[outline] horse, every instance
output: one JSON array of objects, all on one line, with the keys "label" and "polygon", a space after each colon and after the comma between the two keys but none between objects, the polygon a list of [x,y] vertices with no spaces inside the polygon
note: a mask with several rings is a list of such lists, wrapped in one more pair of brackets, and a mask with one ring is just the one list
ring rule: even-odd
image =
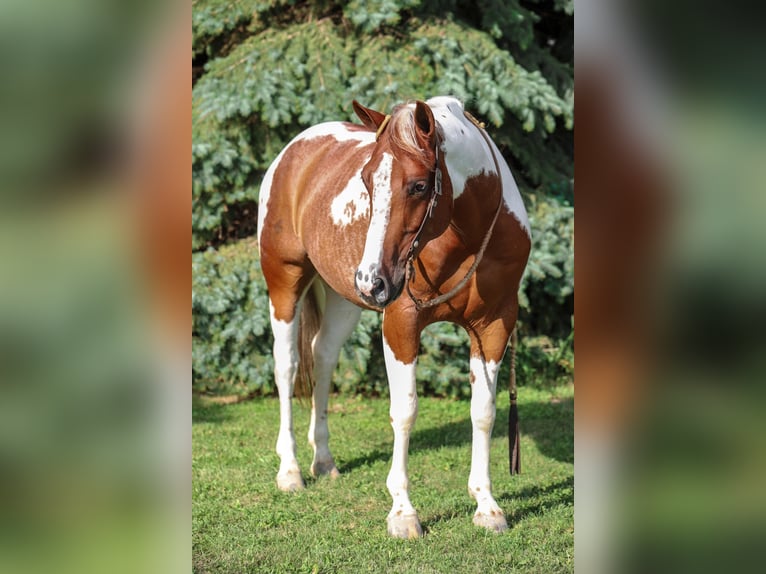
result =
[{"label": "horse", "polygon": [[386,484],[393,503],[387,518],[387,533],[396,538],[422,537],[422,526],[409,497],[408,444],[418,411],[415,373],[421,332],[429,324],[445,320],[462,326],[470,337],[472,459],[467,488],[477,505],[473,523],[496,533],[507,529],[506,517],[492,495],[489,467],[490,438],[495,419],[496,376],[517,319],[519,283],[531,248],[529,221],[516,183],[496,144],[456,97],[442,96],[396,105],[388,115],[353,101],[352,106],[362,125],[340,121],[318,124],[300,133],[278,155],[264,175],[260,192],[257,232],[261,266],[269,294],[275,378],[280,404],[280,424],[276,447],[280,460],[276,486],[284,492],[305,488],[296,456],[291,404],[299,369],[307,370],[313,384],[308,440],[314,451],[310,474],[340,476],[329,446],[327,411],[331,379],[341,348],[359,320],[362,308],[382,312],[382,341],[390,395],[390,422],[393,429],[393,456]]}]

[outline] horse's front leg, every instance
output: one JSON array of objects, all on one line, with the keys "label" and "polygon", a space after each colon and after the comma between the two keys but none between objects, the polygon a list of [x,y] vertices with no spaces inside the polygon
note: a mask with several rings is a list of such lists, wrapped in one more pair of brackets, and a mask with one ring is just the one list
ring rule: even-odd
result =
[{"label": "horse's front leg", "polygon": [[[393,501],[392,507],[387,519],[388,532],[391,536],[401,538],[416,538],[422,536],[422,529],[415,509],[412,505],[409,496],[409,483],[407,469],[409,438],[417,416],[418,402],[416,390],[415,375],[418,340],[416,336],[414,343],[406,337],[387,329],[384,317],[384,327],[383,346],[390,392],[390,421],[393,429],[394,439],[392,462],[386,484]],[[392,343],[387,337],[387,331]]]},{"label": "horse's front leg", "polygon": [[470,366],[470,377],[472,394],[471,403],[471,414],[473,435],[472,440],[472,459],[468,485],[469,492],[478,504],[473,520],[474,524],[496,532],[501,532],[507,529],[507,523],[503,512],[493,497],[489,469],[490,440],[496,414],[496,378],[507,340],[506,336],[503,346],[495,345],[494,351],[489,343],[472,340]]}]

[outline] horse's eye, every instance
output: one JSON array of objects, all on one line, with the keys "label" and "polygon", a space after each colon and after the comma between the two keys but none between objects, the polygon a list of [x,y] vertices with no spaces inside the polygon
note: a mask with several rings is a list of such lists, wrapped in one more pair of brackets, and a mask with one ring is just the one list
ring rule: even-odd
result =
[{"label": "horse's eye", "polygon": [[418,181],[411,185],[410,190],[410,195],[421,195],[425,193],[427,189],[427,181]]}]

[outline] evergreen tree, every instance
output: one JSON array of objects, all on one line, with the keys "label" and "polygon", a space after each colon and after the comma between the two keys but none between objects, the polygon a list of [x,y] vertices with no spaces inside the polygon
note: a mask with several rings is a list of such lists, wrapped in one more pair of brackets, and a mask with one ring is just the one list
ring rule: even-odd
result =
[{"label": "evergreen tree", "polygon": [[[353,99],[387,113],[395,103],[449,94],[461,98],[472,113],[487,123],[488,129],[512,169],[529,208],[535,242],[522,298],[528,313],[545,312],[546,317],[529,318],[527,324],[544,326],[557,337],[565,337],[571,328],[572,281],[573,73],[573,0],[319,0],[301,3],[295,0],[194,0],[192,57],[193,117],[192,169],[193,173],[192,246],[197,262],[203,251],[255,234],[259,185],[265,170],[286,143],[306,127],[326,120],[356,120],[350,105]],[[207,354],[204,339],[220,339],[220,333],[196,332],[200,356]],[[194,309],[196,326],[222,323],[202,319],[203,305]]]},{"label": "evergreen tree", "polygon": [[282,147],[304,127],[327,120],[352,119],[351,100],[388,112],[393,104],[411,99],[450,94],[465,100],[466,107],[489,124],[491,134],[507,158],[523,190],[567,188],[572,175],[573,68],[572,45],[572,2],[401,0],[295,2],[287,0],[200,0],[194,3],[193,30],[193,170],[194,176],[193,245],[195,249],[251,233],[259,184],[264,171]]}]

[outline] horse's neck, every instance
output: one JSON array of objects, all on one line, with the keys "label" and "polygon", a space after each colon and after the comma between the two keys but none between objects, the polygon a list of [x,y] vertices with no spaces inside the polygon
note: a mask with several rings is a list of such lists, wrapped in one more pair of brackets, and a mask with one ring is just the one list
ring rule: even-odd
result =
[{"label": "horse's neck", "polygon": [[466,190],[467,183],[470,179],[483,173],[488,174],[496,171],[496,165],[489,142],[482,134],[478,127],[463,116],[457,116],[450,114],[440,119],[440,125],[442,129],[444,160],[453,187],[453,197],[456,201]]},{"label": "horse's neck", "polygon": [[486,133],[466,117],[449,114],[446,118],[442,117],[439,122],[442,129],[444,160],[452,185],[454,202],[460,201],[460,207],[453,215],[454,227],[465,226],[465,219],[475,221],[480,212],[479,219],[488,225],[497,210],[498,202],[502,201],[516,218],[529,235],[529,223],[527,214],[517,186],[508,166],[497,148]]}]

